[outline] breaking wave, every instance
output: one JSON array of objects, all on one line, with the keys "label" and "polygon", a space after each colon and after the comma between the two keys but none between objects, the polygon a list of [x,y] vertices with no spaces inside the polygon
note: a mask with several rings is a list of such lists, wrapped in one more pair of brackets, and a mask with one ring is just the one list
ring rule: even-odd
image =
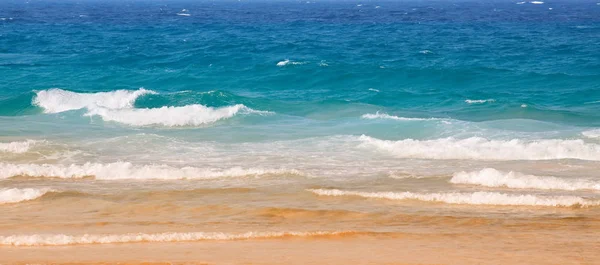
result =
[{"label": "breaking wave", "polygon": [[572,140],[550,139],[529,141],[517,139],[507,140],[493,140],[477,137],[473,137],[464,139],[446,138],[430,140],[419,140],[409,139],[396,141],[383,140],[363,135],[359,138],[365,146],[371,146],[377,149],[389,152],[397,157],[406,158],[439,159],[462,159],[485,160],[541,160],[564,159],[574,159],[600,161],[600,145],[590,143],[586,143],[582,140]]},{"label": "breaking wave", "polygon": [[262,114],[267,114],[270,112],[256,111],[241,104],[219,108],[208,107],[197,104],[179,107],[167,107],[139,109],[124,109],[114,110],[102,108],[97,108],[89,111],[85,116],[99,116],[106,121],[112,121],[134,126],[138,126],[159,125],[172,127],[177,126],[195,126],[212,123],[224,119],[230,118],[238,114],[249,114],[253,113]]},{"label": "breaking wave", "polygon": [[541,176],[529,175],[512,171],[508,172],[504,172],[491,168],[486,168],[479,171],[469,172],[459,172],[454,174],[450,182],[456,184],[464,184],[479,185],[489,187],[502,187],[526,189],[538,189],[575,190],[600,190],[600,182],[594,182],[589,180],[579,179],[573,179],[571,180],[548,176]]},{"label": "breaking wave", "polygon": [[69,165],[51,164],[18,164],[0,163],[0,179],[4,179],[19,176],[61,178],[76,178],[93,177],[100,180],[111,180],[128,179],[147,180],[151,179],[162,180],[193,179],[212,179],[224,177],[230,177],[253,176],[277,174],[280,175],[302,175],[301,171],[284,169],[265,169],[253,168],[245,169],[237,167],[228,169],[205,169],[193,167],[183,167],[179,168],[166,165],[137,165],[127,162],[117,162],[104,164],[100,163],[88,163],[79,165],[73,164]]},{"label": "breaking wave", "polygon": [[554,196],[550,197],[531,195],[527,194],[517,195],[494,192],[483,192],[461,193],[457,192],[441,193],[424,193],[402,192],[368,192],[348,191],[333,189],[310,189],[309,191],[322,196],[357,196],[367,198],[373,198],[395,200],[416,200],[430,202],[436,202],[452,204],[483,205],[512,206],[538,206],[571,207],[584,207],[600,205],[600,201],[593,201],[574,196]]},{"label": "breaking wave", "polygon": [[392,120],[411,121],[418,121],[437,120],[442,120],[444,119],[436,118],[414,118],[402,117],[391,115],[384,113],[377,112],[374,114],[365,114],[361,116],[361,118],[366,119],[388,119]]},{"label": "breaking wave", "polygon": [[36,95],[33,100],[33,104],[42,108],[45,113],[58,113],[66,111],[82,109],[86,108],[90,109],[99,108],[116,109],[133,108],[134,101],[141,96],[148,94],[156,94],[156,92],[142,88],[134,91],[128,90],[118,90],[109,92],[87,93],[80,93],[54,88],[55,89],[44,90],[36,92]]},{"label": "breaking wave", "polygon": [[15,153],[24,153],[30,150],[31,147],[37,143],[41,142],[42,141],[31,140],[27,140],[25,141],[21,141],[5,143],[0,143],[0,152]]},{"label": "breaking wave", "polygon": [[5,189],[0,189],[0,204],[15,203],[25,201],[33,200],[38,198],[49,192],[53,191],[49,189],[22,188],[24,189],[18,188],[7,188]]}]

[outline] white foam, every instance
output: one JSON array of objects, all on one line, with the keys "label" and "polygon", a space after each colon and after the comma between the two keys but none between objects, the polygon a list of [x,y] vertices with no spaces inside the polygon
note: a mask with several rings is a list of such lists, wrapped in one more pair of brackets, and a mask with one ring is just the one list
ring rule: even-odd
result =
[{"label": "white foam", "polygon": [[117,162],[104,164],[100,163],[88,163],[82,164],[73,164],[69,165],[51,164],[20,164],[0,163],[0,179],[4,179],[17,176],[43,177],[66,178],[80,178],[93,176],[97,179],[104,180],[134,179],[141,180],[158,179],[165,180],[188,179],[212,179],[226,177],[255,176],[273,174],[284,174],[303,175],[299,171],[291,169],[271,169],[251,168],[245,169],[237,167],[226,169],[208,169],[192,167],[181,167],[181,168],[165,165],[137,165],[127,162]]},{"label": "white foam", "polygon": [[372,88],[367,89],[370,91],[376,92],[380,92],[380,90]]},{"label": "white foam", "polygon": [[[289,65],[299,65],[306,64],[306,62],[298,62],[292,61],[288,59],[281,61],[276,64],[277,66],[281,67]],[[323,66],[322,64],[321,66]]]},{"label": "white foam", "polygon": [[443,119],[435,118],[414,118],[402,117],[391,115],[384,113],[377,112],[374,114],[365,114],[361,116],[361,118],[366,119],[389,119],[393,120],[410,121],[420,121],[437,120],[441,120]]},{"label": "white foam", "polygon": [[600,129],[595,129],[591,130],[583,131],[581,134],[586,137],[589,138],[600,138]]},{"label": "white foam", "polygon": [[15,153],[24,153],[28,151],[31,147],[37,143],[42,142],[42,141],[31,140],[27,140],[25,141],[21,141],[5,143],[0,143],[0,152]]},{"label": "white foam", "polygon": [[371,147],[388,152],[397,157],[404,158],[439,159],[461,159],[484,160],[542,160],[565,159],[574,159],[600,161],[600,145],[590,143],[586,143],[582,140],[567,140],[555,139],[533,140],[529,141],[517,139],[507,140],[493,140],[477,137],[473,137],[464,139],[446,138],[430,140],[417,140],[409,139],[396,141],[386,140],[382,140],[363,135],[358,139],[362,140],[363,146]]},{"label": "white foam", "polygon": [[395,200],[415,200],[431,202],[436,202],[452,204],[483,205],[514,206],[560,206],[564,207],[577,206],[583,207],[600,205],[600,201],[593,201],[574,196],[559,196],[545,197],[526,194],[520,195],[516,195],[494,192],[483,192],[461,193],[456,192],[448,193],[424,193],[402,192],[369,192],[347,191],[332,189],[310,189],[309,191],[322,196],[357,196],[367,198],[371,198]]},{"label": "white foam", "polygon": [[172,126],[195,126],[212,123],[224,119],[228,119],[238,114],[270,114],[270,112],[262,111],[256,111],[241,104],[218,108],[207,107],[199,104],[193,104],[179,107],[167,106],[159,108],[129,109],[116,109],[96,108],[89,110],[86,116],[99,116],[106,121],[112,121],[134,126],[146,126],[151,125]]},{"label": "white foam", "polygon": [[0,189],[0,204],[13,203],[32,200],[36,199],[53,190],[48,189],[44,189],[24,188],[22,189],[16,188],[8,188],[4,189]]},{"label": "white foam", "polygon": [[464,101],[469,104],[481,104],[491,102],[489,103],[494,102],[496,101],[494,99],[490,99],[476,100],[468,99]]},{"label": "white foam", "polygon": [[326,236],[332,236],[353,233],[352,231],[334,232],[320,231],[314,232],[249,232],[236,234],[217,232],[174,232],[147,234],[143,233],[115,234],[96,234],[87,234],[75,236],[70,235],[58,234],[15,235],[9,236],[0,236],[0,245],[19,246],[56,246],[67,245],[90,244],[132,243],[145,242],[190,242],[197,241],[218,240],[222,241],[229,240],[239,240],[262,239],[289,237],[303,237]]},{"label": "white foam", "polygon": [[44,90],[37,92],[33,100],[33,104],[43,108],[45,113],[55,113],[86,108],[91,109],[99,107],[110,109],[115,109],[132,108],[135,101],[140,96],[148,94],[156,94],[156,92],[142,88],[134,91],[128,90],[118,90],[109,92],[87,93],[78,93],[55,88],[55,89]]},{"label": "white foam", "polygon": [[519,2],[515,3],[520,5],[521,4],[525,4],[527,2]]},{"label": "white foam", "polygon": [[456,184],[465,184],[478,185],[490,187],[503,187],[525,189],[542,189],[571,190],[600,190],[600,182],[595,182],[583,179],[565,179],[548,176],[541,176],[529,175],[512,171],[508,172],[504,172],[491,168],[486,168],[479,171],[467,172],[459,172],[454,174],[450,182]]},{"label": "white foam", "polygon": [[529,3],[534,4],[544,4],[544,2],[540,1],[532,1]]},{"label": "white foam", "polygon": [[422,50],[420,51],[419,52],[419,53],[424,54],[432,54],[433,52],[429,50]]},{"label": "white foam", "polygon": [[182,16],[191,16],[191,14],[185,13],[177,13],[177,15]]}]

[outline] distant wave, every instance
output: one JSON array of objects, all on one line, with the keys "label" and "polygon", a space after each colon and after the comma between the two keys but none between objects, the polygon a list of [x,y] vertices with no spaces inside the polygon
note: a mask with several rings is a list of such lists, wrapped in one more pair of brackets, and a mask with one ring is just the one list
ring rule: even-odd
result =
[{"label": "distant wave", "polygon": [[499,160],[542,160],[565,159],[574,159],[600,161],[600,145],[596,144],[586,143],[582,140],[570,140],[550,139],[530,141],[517,139],[507,140],[493,140],[477,137],[473,137],[464,139],[446,138],[430,140],[418,140],[410,139],[395,141],[383,140],[363,135],[359,138],[365,146],[373,147],[379,150],[386,151],[400,158],[445,159]]},{"label": "distant wave", "polygon": [[15,203],[25,201],[33,200],[38,198],[49,192],[53,190],[48,189],[22,188],[24,189],[18,188],[6,188],[4,189],[0,189],[0,204]]},{"label": "distant wave", "polygon": [[306,64],[306,62],[298,62],[292,61],[288,59],[281,61],[276,64],[277,66],[281,67],[289,65],[299,65]]},{"label": "distant wave", "polygon": [[529,3],[534,4],[544,4],[544,2],[540,1],[532,1]]},{"label": "distant wave", "polygon": [[44,142],[42,141],[31,140],[27,140],[25,141],[21,141],[5,143],[0,143],[0,152],[15,153],[24,153],[28,151],[31,147],[37,143]]},{"label": "distant wave", "polygon": [[116,110],[101,108],[96,108],[89,111],[85,116],[99,116],[106,121],[112,121],[135,126],[159,125],[168,126],[196,126],[215,122],[224,119],[230,118],[238,114],[249,114],[253,113],[260,114],[268,114],[271,112],[261,111],[256,111],[241,104],[219,108],[208,107],[197,104],[178,107],[170,107],[135,109],[122,109]]},{"label": "distant wave", "polygon": [[181,167],[181,168],[165,165],[136,165],[126,162],[104,163],[87,163],[79,165],[75,164],[68,165],[52,164],[20,164],[0,163],[0,179],[4,179],[18,176],[39,177],[66,178],[77,178],[92,177],[103,180],[134,179],[140,180],[157,179],[169,180],[184,179],[212,179],[224,177],[233,177],[278,174],[302,175],[302,173],[293,169],[269,169],[251,168],[245,169],[237,167],[226,169],[207,169],[192,167]]},{"label": "distant wave", "polygon": [[149,94],[156,94],[156,92],[142,88],[134,91],[128,90],[118,90],[109,92],[87,93],[79,93],[55,88],[53,89],[38,91],[33,100],[33,104],[43,108],[45,113],[57,113],[72,110],[84,109],[85,108],[91,109],[98,108],[117,109],[132,108],[135,101],[138,97]]},{"label": "distant wave", "polygon": [[33,104],[44,109],[44,113],[56,113],[73,110],[87,109],[86,116],[99,116],[106,121],[112,121],[134,126],[160,125],[165,126],[196,126],[215,122],[219,120],[230,118],[238,114],[268,114],[272,112],[257,111],[240,104],[218,108],[213,108],[198,104],[182,106],[166,106],[158,108],[134,108],[135,102],[140,96],[159,93],[141,88],[135,91],[125,90],[118,90],[110,92],[86,93],[79,93],[58,89],[54,89],[39,91],[33,99]]},{"label": "distant wave", "polygon": [[489,187],[503,187],[525,189],[539,189],[574,190],[600,190],[600,182],[581,179],[565,179],[548,176],[541,176],[529,175],[512,171],[508,172],[504,172],[491,168],[486,168],[479,171],[469,172],[461,172],[455,173],[450,181],[451,183],[460,184],[464,184],[479,185]]},{"label": "distant wave", "polygon": [[490,99],[476,100],[468,99],[464,101],[469,104],[481,104],[491,102],[489,103],[494,102],[496,101],[494,99]]},{"label": "distant wave", "polygon": [[410,121],[418,121],[437,120],[442,120],[444,119],[436,118],[414,118],[402,117],[391,115],[384,113],[377,112],[374,114],[365,114],[361,116],[361,118],[366,119],[389,119],[393,120]]},{"label": "distant wave", "polygon": [[521,195],[517,195],[494,192],[483,192],[461,193],[457,192],[439,193],[424,193],[402,192],[369,192],[347,191],[335,189],[310,189],[309,191],[322,196],[355,196],[367,198],[371,198],[395,200],[415,200],[431,202],[436,202],[452,204],[483,205],[514,206],[553,206],[572,207],[576,206],[583,207],[595,206],[600,205],[600,201],[593,201],[574,196],[555,196],[549,197],[525,194]]},{"label": "distant wave", "polygon": [[13,235],[11,236],[0,236],[0,245],[19,246],[54,246],[69,245],[92,244],[127,243],[152,242],[185,242],[215,240],[241,240],[262,239],[292,237],[314,237],[335,236],[353,234],[360,234],[359,232],[347,231],[316,231],[314,232],[249,232],[236,234],[219,232],[178,232],[156,233],[151,234],[141,233],[115,234],[88,234],[75,236],[60,234]]}]

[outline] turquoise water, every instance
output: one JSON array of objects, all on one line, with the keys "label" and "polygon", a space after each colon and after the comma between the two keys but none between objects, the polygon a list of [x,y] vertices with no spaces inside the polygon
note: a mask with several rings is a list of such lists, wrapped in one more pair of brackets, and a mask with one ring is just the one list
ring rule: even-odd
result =
[{"label": "turquoise water", "polygon": [[[578,170],[552,169],[546,174],[590,177],[600,158],[600,54],[600,6],[592,1],[551,1],[541,4],[511,1],[198,1],[29,1],[1,1],[0,6],[0,130],[3,165],[6,175],[95,175],[98,171],[82,168],[87,163],[97,163],[107,176],[144,178],[135,171],[148,165],[163,165],[180,174],[183,167],[220,169],[239,168],[279,168],[299,170],[313,176],[369,177],[396,172],[449,175],[460,170],[478,170],[484,167],[540,172],[539,161],[562,160],[568,167],[581,166]],[[122,163],[123,168],[109,168],[110,163]],[[55,169],[30,169],[41,164]],[[148,178],[165,176],[149,174]]]}]

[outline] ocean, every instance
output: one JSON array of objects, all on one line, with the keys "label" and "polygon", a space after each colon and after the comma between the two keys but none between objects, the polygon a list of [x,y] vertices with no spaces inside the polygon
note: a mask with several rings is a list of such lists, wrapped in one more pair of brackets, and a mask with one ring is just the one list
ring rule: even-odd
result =
[{"label": "ocean", "polygon": [[[405,1],[351,0],[330,1],[252,0],[229,1],[93,0],[0,0],[0,211],[0,253],[22,253],[28,246],[49,247],[47,261],[63,250],[51,246],[80,246],[144,242],[148,244],[226,242],[250,241],[279,240],[308,248],[295,238],[315,239],[316,244],[353,243],[358,238],[384,242],[421,239],[402,235],[418,233],[429,239],[451,234],[465,237],[472,251],[458,257],[444,256],[453,264],[481,263],[479,247],[501,252],[513,243],[542,246],[531,257],[515,250],[512,261],[548,263],[571,260],[577,251],[582,265],[598,256],[600,221],[600,8],[598,1],[413,0]],[[402,260],[438,263],[445,260],[422,256],[403,256]],[[343,257],[326,257],[318,261],[343,262]],[[548,242],[571,247],[543,247]],[[314,262],[307,257],[294,262]]]}]

